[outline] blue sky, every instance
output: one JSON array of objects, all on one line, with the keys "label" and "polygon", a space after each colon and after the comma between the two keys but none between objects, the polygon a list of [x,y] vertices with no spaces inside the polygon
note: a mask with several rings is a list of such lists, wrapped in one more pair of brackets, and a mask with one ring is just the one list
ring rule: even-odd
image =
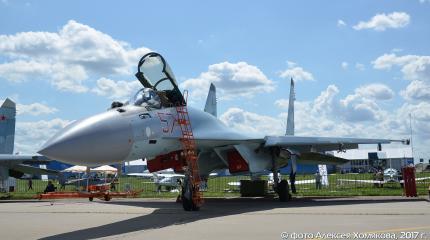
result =
[{"label": "blue sky", "polygon": [[217,1],[210,4],[199,1],[124,1],[120,4],[103,1],[24,1],[0,0],[0,99],[10,97],[19,103],[16,150],[28,153],[35,150],[52,134],[70,121],[106,110],[112,100],[124,100],[139,87],[133,76],[138,58],[149,49],[161,53],[170,64],[181,86],[190,90],[192,105],[202,109],[209,82],[214,81],[219,91],[219,116],[226,124],[242,131],[265,134],[283,134],[285,123],[285,109],[290,77],[296,78],[297,116],[297,134],[308,135],[407,138],[408,134],[408,114],[412,113],[415,132],[417,153],[429,159],[430,115],[430,0],[377,1],[306,1],[272,1],[252,4],[248,1]]}]

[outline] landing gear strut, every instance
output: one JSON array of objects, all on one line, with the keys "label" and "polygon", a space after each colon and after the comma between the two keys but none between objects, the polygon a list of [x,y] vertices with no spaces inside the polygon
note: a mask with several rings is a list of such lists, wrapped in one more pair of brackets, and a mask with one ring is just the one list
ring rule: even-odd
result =
[{"label": "landing gear strut", "polygon": [[193,186],[190,180],[190,177],[187,175],[184,180],[183,187],[182,185],[181,198],[182,204],[185,211],[197,211],[201,208],[193,201]]},{"label": "landing gear strut", "polygon": [[285,202],[289,201],[293,198],[292,197],[289,190],[289,185],[287,180],[283,180],[279,181],[278,171],[278,167],[276,163],[275,154],[273,149],[272,151],[272,169],[274,184],[273,182],[274,191],[278,194],[280,202]]}]

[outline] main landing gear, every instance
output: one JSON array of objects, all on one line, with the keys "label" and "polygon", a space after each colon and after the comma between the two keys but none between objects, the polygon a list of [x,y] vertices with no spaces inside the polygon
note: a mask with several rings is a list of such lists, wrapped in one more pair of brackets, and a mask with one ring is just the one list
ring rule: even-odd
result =
[{"label": "main landing gear", "polygon": [[291,200],[292,198],[291,193],[290,195],[289,185],[287,180],[283,180],[279,181],[278,171],[278,167],[276,163],[274,150],[272,150],[272,165],[273,181],[274,179],[273,185],[274,191],[278,194],[280,202],[286,202]]},{"label": "main landing gear", "polygon": [[292,198],[292,197],[289,190],[289,185],[287,180],[281,180],[277,185],[275,190],[277,193],[281,202],[286,202],[291,200]]}]

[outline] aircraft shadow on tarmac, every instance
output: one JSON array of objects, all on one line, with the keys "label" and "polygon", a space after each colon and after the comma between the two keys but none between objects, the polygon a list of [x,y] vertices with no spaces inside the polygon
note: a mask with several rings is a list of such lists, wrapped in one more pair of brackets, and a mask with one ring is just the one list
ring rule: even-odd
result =
[{"label": "aircraft shadow on tarmac", "polygon": [[315,198],[294,199],[292,202],[282,203],[273,199],[259,198],[246,198],[220,199],[210,198],[205,200],[205,204],[199,212],[186,212],[182,209],[182,205],[174,202],[163,202],[150,200],[136,201],[103,202],[106,204],[123,205],[147,208],[156,208],[152,213],[137,217],[96,227],[89,228],[55,235],[43,238],[42,239],[47,240],[62,239],[60,240],[73,239],[89,239],[105,237],[138,231],[153,229],[158,229],[170,226],[184,224],[194,222],[200,220],[246,213],[269,210],[276,208],[296,208],[320,206],[367,204],[412,201],[423,201],[423,199],[385,199],[367,200],[340,198],[321,199]]}]

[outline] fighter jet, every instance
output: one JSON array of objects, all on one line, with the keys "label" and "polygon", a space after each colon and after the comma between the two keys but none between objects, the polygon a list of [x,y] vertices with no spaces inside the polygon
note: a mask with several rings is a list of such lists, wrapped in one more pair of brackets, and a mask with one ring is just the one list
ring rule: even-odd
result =
[{"label": "fighter jet", "polygon": [[[290,158],[295,172],[297,162],[304,163],[334,164],[347,161],[324,153],[328,151],[358,148],[358,144],[386,144],[394,142],[407,142],[404,140],[294,136],[294,114],[288,115],[286,136],[249,137],[246,133],[229,128],[216,117],[216,99],[214,91],[210,91],[208,101],[205,108],[206,112],[186,105],[187,94],[182,94],[173,73],[163,57],[157,53],[152,52],[143,56],[139,61],[136,76],[143,86],[126,103],[114,102],[108,111],[76,121],[63,129],[46,142],[39,152],[45,156],[69,163],[83,165],[103,165],[144,158],[148,159],[148,168],[151,172],[171,168],[180,171],[187,168],[188,161],[183,161],[183,157],[188,155],[190,150],[184,151],[183,143],[186,137],[192,136],[196,149],[198,173],[202,178],[207,177],[213,170],[228,169],[232,173],[247,173],[252,175],[268,170],[275,173],[275,188],[281,201],[287,201],[290,197],[287,180],[279,181],[277,173],[279,168],[286,166]],[[193,199],[196,193],[188,188],[191,177],[186,177],[183,184],[182,202],[185,210],[199,210]],[[292,80],[290,94],[289,112],[294,113],[294,85]],[[181,129],[184,122],[192,126],[185,134]],[[185,120],[181,117],[186,112],[190,120]],[[188,168],[193,168],[191,164]]]},{"label": "fighter jet", "polygon": [[15,127],[16,119],[15,120],[16,112],[16,105],[11,99],[7,98],[0,107],[0,191],[9,191],[5,186],[5,181],[10,177],[21,178],[25,173],[37,175],[45,175],[56,174],[59,172],[52,170],[34,167],[28,164],[40,164],[47,163],[49,159],[43,156],[37,155],[23,155],[13,154],[14,148]]}]

